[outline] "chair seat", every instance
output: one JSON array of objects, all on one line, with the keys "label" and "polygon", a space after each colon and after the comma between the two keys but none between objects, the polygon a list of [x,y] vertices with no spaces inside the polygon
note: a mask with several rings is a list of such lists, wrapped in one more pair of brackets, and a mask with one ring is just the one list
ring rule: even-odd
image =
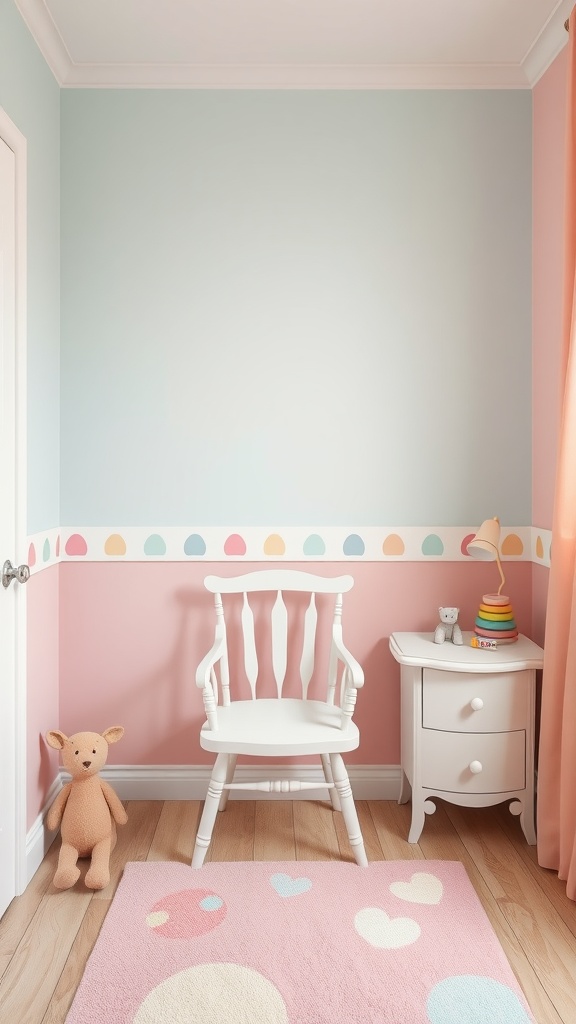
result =
[{"label": "chair seat", "polygon": [[211,752],[240,753],[257,756],[282,756],[347,752],[359,747],[359,730],[354,722],[350,721],[344,731],[341,727],[342,715],[340,708],[323,702],[288,698],[277,699],[238,700],[226,707],[218,707],[218,731],[209,730],[207,721],[200,731],[200,746]]}]

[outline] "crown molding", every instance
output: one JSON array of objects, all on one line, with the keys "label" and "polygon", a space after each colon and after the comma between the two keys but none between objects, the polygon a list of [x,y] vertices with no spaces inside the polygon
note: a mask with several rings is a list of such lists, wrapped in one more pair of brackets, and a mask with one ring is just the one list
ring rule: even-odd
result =
[{"label": "crown molding", "polygon": [[60,85],[65,88],[148,88],[261,90],[386,90],[393,89],[515,89],[530,88],[520,65],[239,65],[71,65]]},{"label": "crown molding", "polygon": [[569,17],[574,5],[574,0],[562,0],[525,57],[522,64],[529,87],[533,88],[567,43],[568,37],[564,24]]},{"label": "crown molding", "polygon": [[531,89],[567,42],[564,24],[575,0],[562,0],[522,62],[518,64],[395,65],[196,65],[74,63],[43,0],[15,0],[17,8],[58,83],[63,88],[151,88],[188,89],[335,89],[355,90],[414,89]]}]

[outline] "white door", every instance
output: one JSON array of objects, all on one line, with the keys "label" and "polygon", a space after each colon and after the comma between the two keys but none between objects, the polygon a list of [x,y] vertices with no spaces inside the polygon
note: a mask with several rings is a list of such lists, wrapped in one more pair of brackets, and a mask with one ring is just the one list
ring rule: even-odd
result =
[{"label": "white door", "polygon": [[25,411],[22,407],[25,391],[25,231],[26,146],[24,139],[0,108],[0,571],[2,585],[0,589],[0,916],[25,884],[25,587],[12,579],[8,563],[23,559],[25,538]]}]

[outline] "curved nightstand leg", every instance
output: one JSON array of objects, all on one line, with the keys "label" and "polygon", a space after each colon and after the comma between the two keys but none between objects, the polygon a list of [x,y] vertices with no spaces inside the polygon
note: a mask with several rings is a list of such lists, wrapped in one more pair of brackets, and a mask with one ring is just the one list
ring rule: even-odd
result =
[{"label": "curved nightstand leg", "polygon": [[433,814],[437,808],[435,804],[430,798],[425,798],[420,794],[415,799],[413,793],[412,804],[412,814],[411,825],[408,837],[408,842],[412,844],[417,843],[423,830],[426,814]]},{"label": "curved nightstand leg", "polygon": [[535,846],[537,841],[535,829],[534,806],[533,800],[526,801],[513,800],[509,807],[510,813],[517,816],[519,815],[520,824],[528,845]]},{"label": "curved nightstand leg", "polygon": [[398,803],[401,804],[407,803],[410,797],[411,788],[406,775],[404,771],[401,768],[401,775],[400,790],[398,798]]}]

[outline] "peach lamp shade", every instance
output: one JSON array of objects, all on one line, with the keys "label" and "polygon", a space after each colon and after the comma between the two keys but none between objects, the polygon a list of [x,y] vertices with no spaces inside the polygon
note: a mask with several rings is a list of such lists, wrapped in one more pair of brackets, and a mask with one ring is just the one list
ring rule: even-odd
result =
[{"label": "peach lamp shade", "polygon": [[467,551],[470,556],[480,560],[488,561],[495,560],[497,561],[501,582],[498,592],[499,596],[505,582],[505,578],[502,569],[499,553],[500,529],[500,523],[498,518],[494,517],[483,522],[473,539],[467,544]]}]

